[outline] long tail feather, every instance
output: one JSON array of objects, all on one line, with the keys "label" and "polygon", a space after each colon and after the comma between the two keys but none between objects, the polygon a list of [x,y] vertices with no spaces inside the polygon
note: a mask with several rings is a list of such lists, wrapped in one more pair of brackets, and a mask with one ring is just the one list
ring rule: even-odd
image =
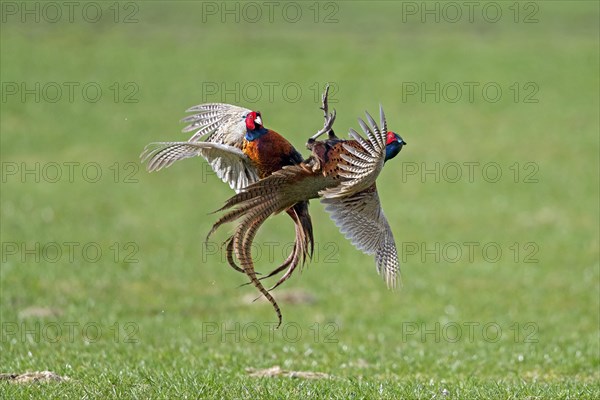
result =
[{"label": "long tail feather", "polygon": [[[295,244],[294,247],[292,251],[288,256],[286,260],[278,267],[272,271],[268,274],[259,278],[259,280],[263,280],[271,277],[277,274],[282,271],[290,265],[297,257],[297,248]],[[249,285],[252,282],[247,282],[241,285],[240,286],[240,287]]]},{"label": "long tail feather", "polygon": [[[328,183],[320,173],[316,174],[301,166],[292,166],[283,169],[245,188],[241,192],[230,198],[220,210],[226,212],[213,226],[208,236],[212,235],[220,226],[228,222],[239,221],[234,233],[232,246],[234,254],[250,281],[272,305],[277,314],[280,325],[282,320],[280,308],[273,297],[256,276],[251,253],[252,243],[260,226],[272,215],[291,208],[296,225],[296,234],[295,249],[292,253],[292,258],[287,265],[288,269],[284,275],[274,286],[279,285],[289,278],[301,259],[305,260],[307,255],[312,256],[314,247],[312,224],[308,211],[308,199],[318,197],[318,192],[326,187]],[[274,270],[273,274],[280,272],[286,267],[287,259],[285,264]]]},{"label": "long tail feather", "polygon": [[275,209],[274,204],[271,205],[258,212],[252,213],[243,219],[240,225],[241,230],[236,230],[234,237],[234,247],[236,255],[250,281],[271,304],[276,312],[278,319],[278,323],[277,328],[282,324],[282,314],[279,306],[275,299],[267,290],[256,276],[253,261],[251,255],[251,244],[256,234],[258,229],[266,219]]},{"label": "long tail feather", "polygon": [[[278,267],[265,276],[261,277],[260,280],[269,278],[279,273],[287,267],[289,268],[284,275],[286,278],[277,282],[269,291],[278,286],[289,277],[300,263],[300,259],[303,266],[308,258],[312,258],[314,247],[314,240],[311,220],[308,211],[308,202],[301,202],[286,211],[294,221],[295,225],[295,241],[292,251],[284,262]],[[249,282],[242,285],[244,286],[251,283]]]}]

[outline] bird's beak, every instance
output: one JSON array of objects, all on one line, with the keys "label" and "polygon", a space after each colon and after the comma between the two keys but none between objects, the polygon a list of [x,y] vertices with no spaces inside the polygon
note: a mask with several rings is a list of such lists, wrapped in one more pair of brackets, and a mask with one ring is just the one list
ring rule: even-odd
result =
[{"label": "bird's beak", "polygon": [[260,116],[257,116],[254,121],[255,124],[261,126],[262,126],[262,120]]}]

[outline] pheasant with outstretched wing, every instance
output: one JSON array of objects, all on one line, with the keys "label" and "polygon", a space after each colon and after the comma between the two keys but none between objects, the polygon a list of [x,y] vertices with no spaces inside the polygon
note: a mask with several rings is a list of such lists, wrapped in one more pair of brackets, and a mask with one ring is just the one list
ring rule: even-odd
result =
[{"label": "pheasant with outstretched wing", "polygon": [[[237,192],[284,167],[301,163],[303,159],[300,153],[280,134],[264,127],[260,112],[232,105],[220,103],[209,103],[190,107],[187,112],[193,113],[181,120],[188,124],[182,132],[194,132],[187,142],[160,142],[150,143],[141,155],[142,162],[147,162],[148,171],[157,171],[170,166],[177,161],[197,156],[201,156],[210,164],[216,175]],[[290,206],[286,211],[295,223],[295,242],[291,253],[278,270],[294,266],[312,255],[314,243],[312,225],[307,201],[301,201]],[[229,264],[238,271],[243,272],[231,258]],[[230,243],[233,238],[229,238],[226,243]]]}]

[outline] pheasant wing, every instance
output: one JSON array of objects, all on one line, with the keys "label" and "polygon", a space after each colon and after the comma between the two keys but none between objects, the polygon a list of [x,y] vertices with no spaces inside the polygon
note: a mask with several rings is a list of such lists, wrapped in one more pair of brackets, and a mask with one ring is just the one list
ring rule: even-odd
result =
[{"label": "pheasant wing", "polygon": [[143,162],[148,160],[147,171],[156,171],[170,166],[176,161],[192,157],[201,156],[207,160],[218,177],[228,184],[237,192],[249,185],[259,180],[256,169],[253,165],[250,160],[239,148],[223,144],[207,142],[158,142],[147,145],[141,156]]},{"label": "pheasant wing", "polygon": [[189,124],[181,131],[186,132],[194,132],[188,141],[191,142],[197,142],[202,138],[206,136],[205,142],[225,144],[241,148],[246,131],[245,118],[251,110],[245,108],[223,103],[208,103],[194,106],[185,111],[193,114],[182,119],[181,121]]},{"label": "pheasant wing", "polygon": [[378,272],[385,280],[389,288],[396,288],[399,272],[399,264],[395,242],[391,229],[383,212],[375,185],[373,185],[367,189],[350,196],[342,198],[325,198],[321,200],[331,217],[342,233],[357,248],[367,254],[374,254]]},{"label": "pheasant wing", "polygon": [[384,113],[380,105],[380,128],[368,112],[366,114],[369,126],[362,119],[358,119],[359,124],[366,135],[367,139],[364,138],[354,130],[350,129],[350,137],[355,141],[342,144],[347,154],[339,154],[343,161],[338,164],[340,170],[339,175],[345,178],[341,184],[323,191],[319,194],[324,198],[339,198],[354,194],[366,189],[373,185],[382,169],[385,162],[387,125]]},{"label": "pheasant wing", "polygon": [[[228,184],[238,193],[245,186],[258,181],[258,173],[255,166],[242,151],[246,129],[245,118],[251,110],[233,105],[221,103],[208,103],[191,107],[186,111],[194,114],[184,117],[181,121],[189,124],[182,131],[194,133],[187,142],[159,142],[149,144],[141,155],[142,162],[148,161],[147,171],[156,171],[167,167],[180,160],[197,156],[201,156],[207,160],[218,177]],[[205,136],[205,140],[201,141]]]}]

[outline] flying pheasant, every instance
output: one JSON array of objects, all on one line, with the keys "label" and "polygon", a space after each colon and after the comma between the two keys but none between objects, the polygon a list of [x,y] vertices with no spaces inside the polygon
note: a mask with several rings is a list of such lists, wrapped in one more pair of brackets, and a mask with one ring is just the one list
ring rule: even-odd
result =
[{"label": "flying pheasant", "polygon": [[[218,177],[228,184],[238,193],[250,184],[268,176],[285,166],[296,165],[303,161],[301,154],[280,134],[263,126],[261,113],[233,105],[218,103],[209,103],[195,106],[188,109],[192,113],[181,121],[189,124],[182,131],[194,133],[187,142],[158,142],[147,145],[140,157],[143,162],[148,161],[147,168],[150,172],[168,167],[177,161],[192,157],[201,156],[207,160]],[[294,220],[296,237],[293,249],[288,257],[279,268],[283,269],[289,266],[294,266],[312,255],[314,244],[312,224],[308,209],[308,201],[301,201],[296,204],[291,204],[285,212]],[[234,260],[230,258],[228,263],[239,272],[245,272],[235,264]],[[226,242],[229,249],[234,237],[230,237]]]},{"label": "flying pheasant", "polygon": [[[378,273],[383,276],[389,288],[395,288],[399,272],[398,256],[392,232],[381,208],[375,182],[386,161],[395,157],[406,143],[395,133],[387,130],[386,118],[380,106],[380,128],[367,112],[366,117],[370,127],[362,119],[357,120],[367,136],[366,140],[354,130],[350,130],[351,140],[343,140],[336,137],[331,128],[336,113],[327,114],[327,91],[323,97],[323,107],[326,117],[325,128],[309,139],[307,146],[313,155],[299,165],[287,166],[264,179],[250,185],[228,200],[219,211],[228,211],[214,225],[207,238],[223,224],[234,221],[238,223],[228,247],[228,258],[233,258],[232,251],[250,280],[273,306],[281,325],[282,317],[279,306],[269,291],[275,288],[289,277],[293,271],[291,267],[274,286],[267,290],[256,276],[250,251],[252,242],[258,230],[268,217],[287,209],[294,204],[314,198],[320,198],[326,209],[343,234],[359,249],[368,254],[374,254]],[[329,132],[329,138],[324,141],[316,141],[319,135]]]}]

